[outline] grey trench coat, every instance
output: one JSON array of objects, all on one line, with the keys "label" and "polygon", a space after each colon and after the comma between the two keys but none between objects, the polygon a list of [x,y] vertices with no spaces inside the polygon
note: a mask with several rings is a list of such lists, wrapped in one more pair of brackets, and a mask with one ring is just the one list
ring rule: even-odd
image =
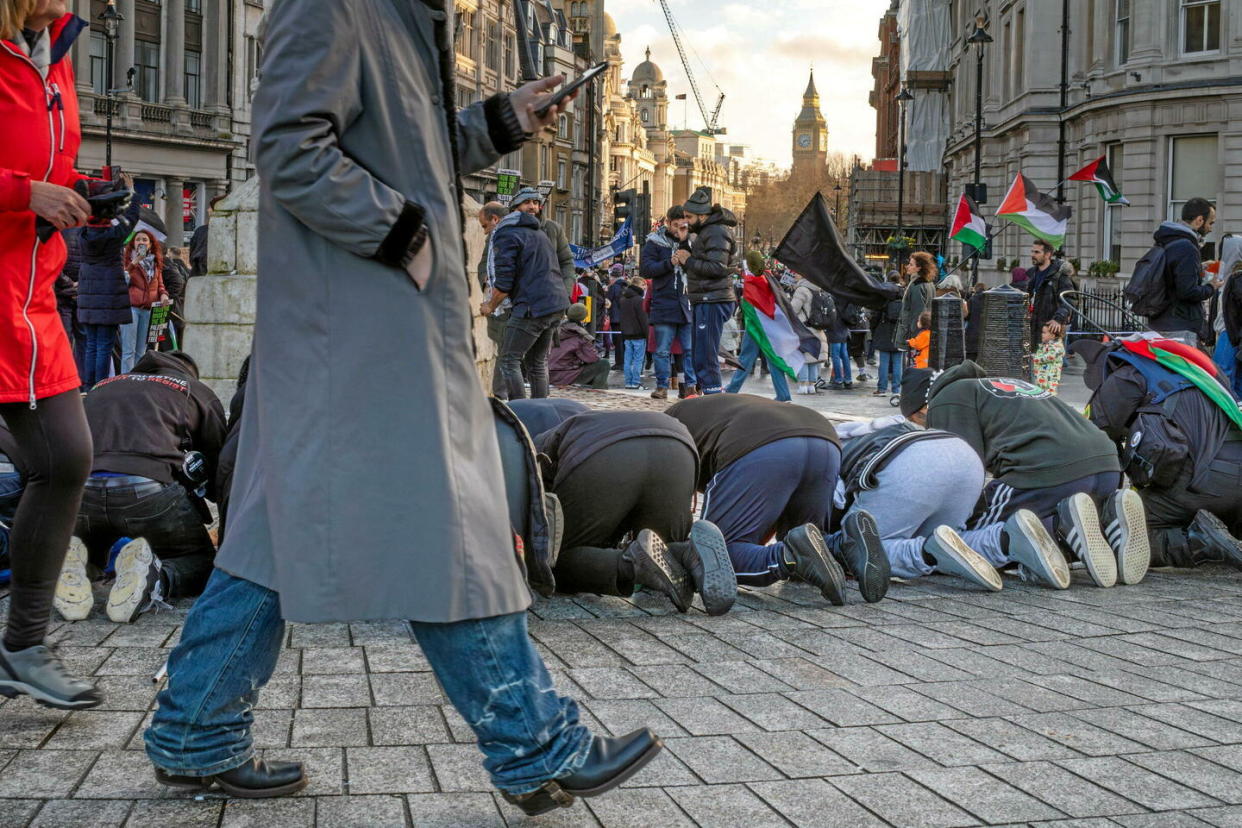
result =
[{"label": "grey trench coat", "polygon": [[[216,566],[278,592],[285,619],[308,622],[396,618],[445,623],[523,611],[531,601],[509,527],[499,451],[490,408],[475,373],[466,265],[463,250],[458,175],[493,163],[501,153],[492,136],[520,143],[520,131],[503,133],[481,103],[457,114],[455,165],[445,106],[453,106],[441,69],[450,53],[452,17],[433,8],[434,0],[279,0],[270,7],[260,86],[254,102],[256,160],[260,178],[258,303],[252,362],[231,503],[229,532]],[[407,203],[423,208],[433,256],[432,275],[420,293],[403,269],[374,259],[398,221],[410,212]]]}]

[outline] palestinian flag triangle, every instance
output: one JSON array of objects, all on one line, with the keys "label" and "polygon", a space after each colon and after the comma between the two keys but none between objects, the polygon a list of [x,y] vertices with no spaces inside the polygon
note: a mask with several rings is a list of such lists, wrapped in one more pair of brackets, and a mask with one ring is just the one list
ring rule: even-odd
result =
[{"label": "palestinian flag triangle", "polygon": [[1068,205],[1058,204],[1051,196],[1040,192],[1029,178],[1019,173],[998,209],[997,216],[1005,218],[1023,228],[1033,236],[1044,240],[1059,249],[1063,244],[1072,210]]},{"label": "palestinian flag triangle", "polygon": [[1094,183],[1101,197],[1109,204],[1129,205],[1130,203],[1119,191],[1113,179],[1107,164],[1105,156],[1101,156],[1070,176],[1068,180]]},{"label": "palestinian flag triangle", "polygon": [[978,249],[984,248],[987,240],[987,227],[975,201],[967,195],[962,195],[957,208],[952,226],[950,238]]},{"label": "palestinian flag triangle", "polygon": [[1216,366],[1202,351],[1175,340],[1145,337],[1122,340],[1121,345],[1130,352],[1152,359],[1172,371],[1188,379],[1225,413],[1238,428],[1242,429],[1242,413],[1239,409],[1238,402],[1220,381],[1221,373]]},{"label": "palestinian flag triangle", "polygon": [[807,363],[808,354],[817,359],[819,355],[819,339],[797,319],[784,292],[769,274],[755,275],[747,271],[744,275],[743,297],[741,304],[745,331],[755,342],[768,362],[770,369],[782,371],[791,379],[796,379],[798,371]]}]

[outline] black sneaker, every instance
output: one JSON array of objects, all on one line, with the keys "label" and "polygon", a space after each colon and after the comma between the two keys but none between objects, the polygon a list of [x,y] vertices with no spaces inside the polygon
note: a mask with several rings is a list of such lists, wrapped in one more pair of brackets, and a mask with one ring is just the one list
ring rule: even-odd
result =
[{"label": "black sneaker", "polygon": [[1117,563],[1113,551],[1101,530],[1099,513],[1089,495],[1078,493],[1060,502],[1057,508],[1057,528],[1059,536],[1084,565],[1095,584],[1100,587],[1113,587],[1117,580]]},{"label": "black sneaker", "polygon": [[1187,534],[1195,564],[1206,562],[1225,562],[1237,567],[1242,567],[1242,542],[1231,533],[1225,523],[1214,514],[1206,510],[1199,510],[1188,527]]},{"label": "black sneaker", "polygon": [[667,595],[680,613],[687,613],[694,593],[694,585],[689,574],[681,564],[669,553],[663,540],[652,531],[643,529],[623,553],[624,558],[632,563],[635,583]]},{"label": "black sneaker", "polygon": [[669,551],[689,574],[696,590],[702,598],[706,613],[711,616],[718,616],[727,613],[735,603],[737,592],[737,581],[724,537],[715,525],[707,521],[701,520],[694,522],[688,542],[669,544]]},{"label": "black sneaker", "polygon": [[845,579],[844,572],[829,552],[820,529],[812,524],[806,524],[789,531],[783,541],[785,553],[784,563],[802,580],[820,589],[822,596],[835,606],[845,605],[844,585]]},{"label": "black sneaker", "polygon": [[840,541],[835,551],[846,572],[854,577],[864,600],[869,603],[876,603],[885,597],[891,577],[891,564],[883,547],[874,517],[864,510],[853,510],[843,519]]},{"label": "black sneaker", "polygon": [[76,710],[97,707],[103,700],[100,691],[87,681],[70,676],[61,660],[47,646],[39,645],[11,652],[0,642],[0,695],[12,698],[22,694],[29,695],[36,703],[48,707],[67,710]]},{"label": "black sneaker", "polygon": [[1150,567],[1151,554],[1143,503],[1137,492],[1129,488],[1119,490],[1107,498],[1101,510],[1101,517],[1104,527],[1104,534],[1116,558],[1118,583],[1127,585],[1140,583]]}]

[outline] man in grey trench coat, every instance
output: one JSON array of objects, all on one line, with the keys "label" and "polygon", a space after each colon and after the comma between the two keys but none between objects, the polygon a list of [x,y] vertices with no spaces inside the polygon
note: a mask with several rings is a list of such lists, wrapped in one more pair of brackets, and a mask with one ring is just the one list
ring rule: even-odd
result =
[{"label": "man in grey trench coat", "polygon": [[660,741],[646,729],[615,739],[593,737],[580,722],[575,702],[558,694],[526,631],[529,596],[509,524],[492,414],[475,375],[462,225],[460,174],[488,166],[556,119],[564,104],[539,119],[534,110],[562,78],[547,79],[454,112],[452,6],[441,0],[279,0],[270,6],[260,84],[254,103],[256,161],[261,182],[257,319],[227,535],[209,585],[187,618],[146,742],[159,782],[188,790],[218,786],[235,796],[262,797],[292,793],[307,784],[301,764],[257,761],[249,728],[257,692],[272,676],[287,620],[303,622],[410,619],[415,636],[451,701],[474,730],[495,786],[531,814],[614,788],[660,750]]}]

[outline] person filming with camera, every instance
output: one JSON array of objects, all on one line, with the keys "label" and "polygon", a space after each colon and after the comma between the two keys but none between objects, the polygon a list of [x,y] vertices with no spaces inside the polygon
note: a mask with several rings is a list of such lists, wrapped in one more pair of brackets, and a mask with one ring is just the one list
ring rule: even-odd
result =
[{"label": "person filming with camera", "polygon": [[46,705],[66,710],[98,706],[103,698],[90,682],[71,676],[59,658],[45,645],[55,586],[72,532],[93,453],[79,390],[81,379],[57,308],[54,285],[67,256],[60,230],[86,223],[93,205],[107,200],[113,209],[127,197],[117,184],[86,179],[73,169],[81,140],[71,46],[88,24],[68,12],[64,0],[0,0],[0,121],[5,127],[0,153],[0,387],[0,416],[13,434],[27,472],[26,487],[16,511],[10,542],[13,582],[7,623],[0,646],[0,694],[12,697],[23,693]]}]

